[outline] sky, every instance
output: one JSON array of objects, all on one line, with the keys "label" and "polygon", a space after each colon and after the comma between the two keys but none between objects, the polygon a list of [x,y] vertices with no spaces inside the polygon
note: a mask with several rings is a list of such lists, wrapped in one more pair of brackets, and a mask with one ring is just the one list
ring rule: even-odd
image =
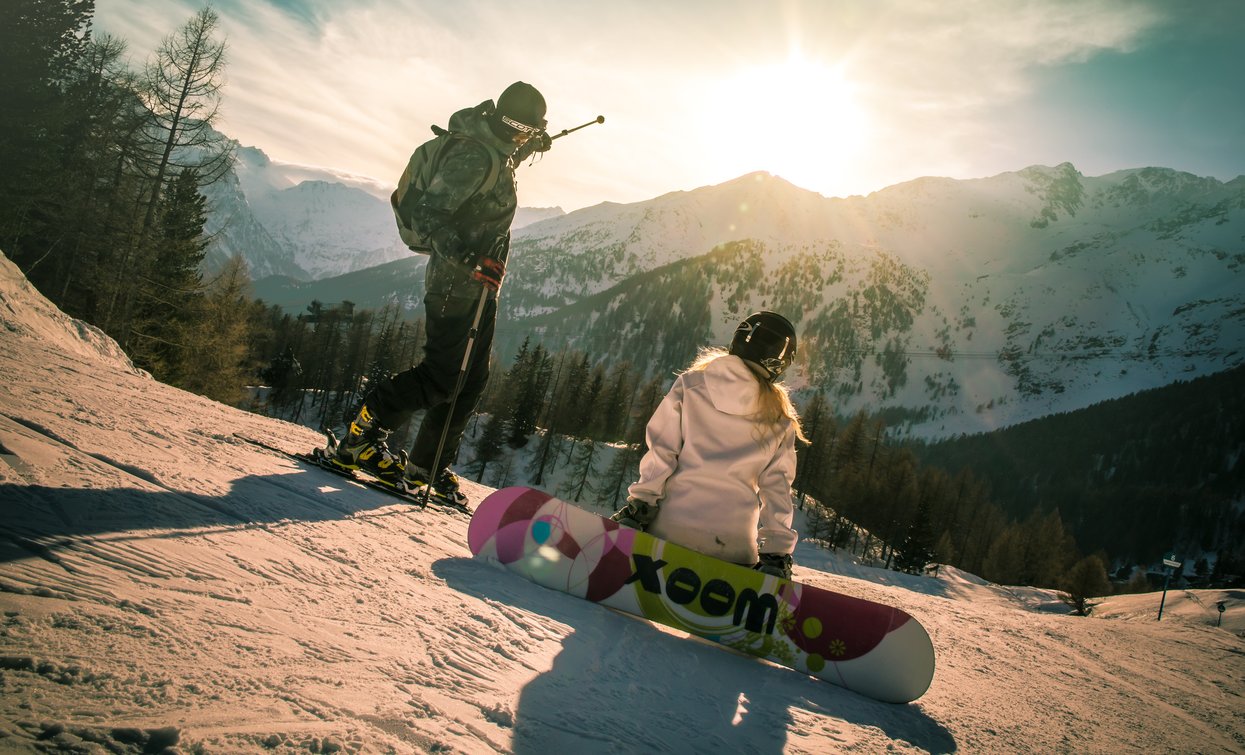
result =
[{"label": "sky", "polygon": [[[607,202],[634,202],[766,171],[829,197],[865,194],[924,175],[971,178],[1068,161],[1088,176],[1144,166],[1168,167],[1226,180],[1245,173],[1245,89],[1238,81],[1245,64],[1245,4],[1237,0],[1045,0],[679,0],[619,0],[611,3],[390,0],[216,0],[230,59],[219,129],[245,146],[257,146],[277,161],[332,169],[393,184],[413,149],[456,110],[495,98],[514,80],[529,81],[545,94],[552,134],[604,116],[606,122],[569,135],[520,174],[520,204],[570,210]],[[205,4],[200,0],[97,0],[94,30],[125,39],[135,67]]]}]

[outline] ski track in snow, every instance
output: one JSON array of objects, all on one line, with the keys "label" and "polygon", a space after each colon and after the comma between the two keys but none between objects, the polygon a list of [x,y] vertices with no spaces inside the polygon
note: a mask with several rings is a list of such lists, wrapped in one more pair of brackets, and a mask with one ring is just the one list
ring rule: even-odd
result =
[{"label": "ski track in snow", "polygon": [[[469,555],[466,515],[418,508],[233,438],[235,431],[297,452],[321,442],[313,431],[233,409],[160,385],[104,347],[92,356],[79,328],[47,320],[47,306],[14,282],[11,265],[0,257],[0,292],[13,318],[38,318],[36,336],[0,327],[0,708],[0,751],[142,751],[143,743],[176,736],[181,748],[218,752],[292,751],[517,753],[1134,752],[1245,752],[1245,612],[1240,591],[1170,592],[1164,622],[1153,621],[1158,595],[1113,597],[1090,619],[1068,617],[1049,591],[999,587],[947,568],[938,579],[875,570],[802,542],[796,576],[808,583],[899,606],[923,622],[934,640],[938,665],[931,691],[909,706],[879,703],[820,681],[543,588]],[[1222,629],[1212,627],[1215,600],[1232,604]],[[466,482],[473,504],[489,489]]]}]

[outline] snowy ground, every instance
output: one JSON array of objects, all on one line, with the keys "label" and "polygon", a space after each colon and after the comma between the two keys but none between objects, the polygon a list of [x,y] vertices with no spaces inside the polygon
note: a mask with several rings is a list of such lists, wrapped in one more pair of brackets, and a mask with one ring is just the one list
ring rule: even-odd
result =
[{"label": "snowy ground", "polygon": [[[1090,619],[1071,617],[1047,591],[1002,588],[949,569],[936,579],[870,569],[802,542],[795,574],[803,581],[900,606],[922,621],[934,639],[938,666],[931,690],[914,704],[891,706],[528,583],[469,556],[464,515],[416,509],[234,439],[237,431],[298,451],[319,441],[311,430],[235,410],[164,386],[133,370],[110,342],[51,308],[0,258],[0,751],[139,752],[175,742],[181,751],[830,753],[834,752],[1245,752],[1245,595],[1240,591],[1171,592],[1162,623],[1156,621],[1158,594],[1112,598]],[[1229,602],[1222,629],[1214,627],[1218,600]],[[471,485],[475,501],[489,489]]]}]

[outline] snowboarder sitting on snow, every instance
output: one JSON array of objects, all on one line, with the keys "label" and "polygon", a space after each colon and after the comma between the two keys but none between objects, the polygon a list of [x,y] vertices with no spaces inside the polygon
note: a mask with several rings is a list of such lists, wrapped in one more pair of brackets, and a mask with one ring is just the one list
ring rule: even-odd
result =
[{"label": "snowboarder sitting on snow", "polygon": [[789,320],[775,313],[761,310],[739,323],[728,350],[707,348],[676,381],[651,418],[645,430],[648,450],[639,464],[640,479],[629,488],[628,503],[611,517],[616,521],[711,556],[790,579],[797,534],[792,528],[793,510],[791,487],[796,469],[795,440],[805,441],[797,414],[784,387],[776,381],[792,362],[796,351],[796,333]]},{"label": "snowboarder sitting on snow", "polygon": [[[443,141],[435,159],[420,169],[420,186],[401,202],[395,191],[394,208],[405,239],[418,240],[412,249],[430,254],[425,281],[426,344],[423,362],[376,385],[367,396],[332,460],[342,468],[363,470],[396,487],[414,491],[430,483],[436,496],[455,503],[466,501],[449,466],[457,457],[461,436],[486,384],[497,310],[497,294],[503,281],[510,240],[509,230],[517,205],[514,169],[525,156],[550,149],[551,139],[545,131],[546,100],[529,84],[517,81],[504,91],[495,105],[491,100],[457,112],[449,119],[449,131],[433,128]],[[387,436],[417,411],[427,410],[406,464],[385,445]],[[461,392],[450,402],[463,366],[470,330],[483,295],[480,319]],[[431,470],[444,427],[445,445],[436,470]],[[414,156],[403,179],[413,179]]]}]

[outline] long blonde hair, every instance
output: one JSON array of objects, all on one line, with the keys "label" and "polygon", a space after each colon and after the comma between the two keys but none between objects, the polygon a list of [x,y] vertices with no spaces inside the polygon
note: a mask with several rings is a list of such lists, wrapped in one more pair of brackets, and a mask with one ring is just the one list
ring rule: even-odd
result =
[{"label": "long blonde hair", "polygon": [[[772,433],[777,434],[785,419],[790,422],[798,440],[804,443],[809,443],[803,432],[800,418],[785,386],[780,383],[768,379],[768,374],[762,366],[741,359],[756,379],[760,388],[758,398],[756,411],[751,415],[761,428],[763,437]],[[699,352],[696,358],[685,372],[702,371],[711,363],[730,354],[726,349],[719,347],[703,347]]]}]

